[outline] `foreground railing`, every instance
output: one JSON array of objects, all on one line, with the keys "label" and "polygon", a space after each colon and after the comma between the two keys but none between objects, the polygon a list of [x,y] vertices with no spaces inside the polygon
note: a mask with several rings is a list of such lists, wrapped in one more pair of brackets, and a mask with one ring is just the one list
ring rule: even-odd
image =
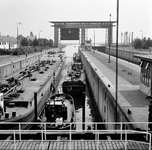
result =
[{"label": "foreground railing", "polygon": [[[150,124],[152,127],[152,122],[74,122],[74,123],[77,127],[77,128],[85,130],[87,130],[85,129],[89,126],[91,126],[92,130],[100,129],[104,130],[105,129],[111,130],[110,129],[114,130],[112,129],[121,130],[130,130],[128,129],[133,130],[144,131],[148,132],[150,130],[149,128]],[[22,126],[27,125],[42,125],[44,126],[48,124],[56,124],[54,123],[45,122],[41,121],[43,122],[0,122],[0,126],[4,125],[8,126],[6,125],[13,125],[17,127],[19,129],[23,129]],[[1,127],[0,129],[1,131]]]},{"label": "foreground railing", "polygon": [[[23,131],[19,132],[18,130],[12,130],[8,131],[4,131],[10,133],[13,135],[13,138],[10,140],[9,141],[13,141],[14,149],[15,150],[17,150],[17,145],[21,142],[40,142],[41,144],[41,149],[43,150],[45,146],[45,142],[49,142],[53,143],[54,142],[65,143],[69,146],[67,146],[70,150],[73,149],[74,149],[74,142],[77,142],[83,144],[90,142],[90,143],[92,142],[95,146],[98,149],[101,145],[102,142],[107,140],[102,140],[98,137],[103,134],[101,130],[94,130],[95,138],[95,139],[78,140],[72,139],[72,134],[74,134],[77,132],[70,130],[61,131],[57,130],[53,131],[48,130],[45,134],[45,132],[44,130],[40,130],[32,131],[34,130],[28,131]],[[121,147],[124,148],[126,150],[128,149],[128,143],[139,143],[144,145],[147,146],[147,150],[151,150],[151,134],[146,132],[135,131],[131,130],[123,130],[125,138],[121,140],[120,139],[116,140],[110,140],[107,142],[116,142],[121,141],[123,146]],[[19,134],[24,134],[26,133],[27,135],[33,133],[39,133],[41,136],[42,137],[38,140],[29,140],[31,139],[26,140],[18,139],[15,137]],[[128,134],[131,134],[129,133],[138,134],[148,135],[148,141],[140,141],[132,140],[128,139]],[[58,133],[60,135],[69,134],[68,139],[63,140],[65,139],[60,140],[56,139],[51,139],[51,140],[46,138],[46,134],[50,134],[52,135],[54,133]],[[1,143],[2,141],[6,143],[8,142],[8,140],[0,140]],[[106,130],[103,132],[105,133],[105,131],[108,133],[110,131]],[[114,132],[118,132],[119,131],[113,130]]]},{"label": "foreground railing", "polygon": [[[17,144],[22,141],[38,141],[42,143],[41,144],[42,149],[44,148],[45,144],[45,142],[65,142],[69,145],[68,146],[69,149],[73,149],[73,142],[88,142],[86,141],[94,142],[97,148],[100,147],[102,141],[122,141],[125,149],[126,150],[128,149],[128,142],[138,143],[146,145],[149,150],[151,149],[151,133],[147,131],[149,130],[143,131],[139,131],[132,129],[129,128],[131,124],[142,125],[140,124],[147,126],[148,129],[148,124],[146,121],[145,123],[141,122],[137,123],[138,122],[119,122],[115,123],[115,122],[102,123],[98,123],[86,122],[87,123],[77,122],[75,123],[76,127],[76,129],[72,129],[71,123],[70,128],[69,130],[49,130],[47,129],[47,125],[53,124],[57,126],[59,124],[49,123],[41,123],[43,122],[37,123],[28,123],[22,122],[18,123],[8,122],[1,122],[0,125],[16,125],[16,127],[18,127],[13,130],[6,130],[1,128],[0,131],[0,135],[9,135],[7,136],[11,138],[5,139],[0,138],[0,142],[4,142],[13,141],[14,146],[14,150],[18,149],[17,148]],[[29,130],[25,130],[21,128],[26,125],[28,125],[27,124],[31,126],[34,125],[34,126],[38,125],[40,128],[32,128]],[[82,140],[77,140],[73,137],[76,135],[80,135],[81,139]],[[51,139],[47,136],[50,135],[56,135],[56,139]],[[35,135],[39,137],[40,138],[31,138],[31,140],[29,140],[30,136],[31,135]],[[139,136],[144,138],[142,139],[132,139],[133,136],[139,137]],[[110,138],[114,135],[118,135],[116,139]],[[108,124],[109,128],[110,129],[105,129],[106,124],[107,126]],[[107,139],[102,139],[103,135],[107,137]],[[25,135],[29,136],[29,138],[25,139]],[[61,136],[66,137],[65,139],[63,138],[62,140]],[[124,124],[129,126],[125,128]],[[117,129],[114,128],[117,127]],[[87,127],[89,126],[90,128]]]}]

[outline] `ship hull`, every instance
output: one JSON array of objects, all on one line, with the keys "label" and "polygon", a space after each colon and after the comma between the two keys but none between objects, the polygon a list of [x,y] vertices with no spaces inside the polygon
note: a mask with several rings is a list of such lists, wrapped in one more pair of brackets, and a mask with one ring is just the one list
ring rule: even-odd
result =
[{"label": "ship hull", "polygon": [[67,94],[56,94],[52,96],[48,100],[45,105],[45,109],[46,125],[46,129],[49,130],[70,130],[70,129],[74,130],[76,128],[75,123],[76,118],[75,111],[74,101],[71,95]]},{"label": "ship hull", "polygon": [[62,88],[63,92],[67,94],[69,94],[73,96],[74,94],[74,96],[80,94],[84,93],[85,91],[85,84],[81,81],[65,81],[64,83],[63,81]]}]

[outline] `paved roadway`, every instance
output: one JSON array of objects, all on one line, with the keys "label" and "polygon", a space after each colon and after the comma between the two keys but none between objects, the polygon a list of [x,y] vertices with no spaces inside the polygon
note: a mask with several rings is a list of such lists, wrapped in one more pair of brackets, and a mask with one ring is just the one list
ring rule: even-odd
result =
[{"label": "paved roadway", "polygon": [[[11,62],[14,61],[15,61],[25,58],[26,56],[25,54],[17,56],[11,55],[0,55],[0,66]],[[27,57],[32,56],[34,56],[34,54],[39,54],[42,52],[36,52],[34,53],[30,53],[28,54]],[[51,48],[48,50],[55,50],[56,51],[60,49],[58,48]],[[41,51],[43,52],[47,51],[45,50]]]},{"label": "paved roadway", "polygon": [[[149,114],[148,110],[149,106],[149,101],[150,100],[146,99],[146,95],[140,91],[140,67],[138,66],[123,60],[119,59],[118,62],[119,62],[118,69],[118,92],[119,90],[118,97],[118,102],[121,107],[127,112],[128,109],[130,109],[132,113],[129,116],[133,123],[134,122],[148,122],[148,114]],[[111,56],[111,63],[108,63],[109,59],[108,61],[109,56],[107,55],[97,51],[94,53],[91,51],[83,51],[83,52],[88,58],[91,62],[91,63],[95,65],[98,71],[99,71],[103,74],[102,79],[104,75],[104,79],[106,82],[106,84],[110,84],[112,86],[108,89],[113,92],[114,95],[116,83],[116,72],[115,74],[116,67],[115,60],[116,58]],[[144,130],[146,129],[146,124],[140,124],[142,125],[138,125],[138,127]]]},{"label": "paved roadway", "polygon": [[[11,55],[0,55],[0,66],[11,62],[14,61],[16,61],[22,59],[26,57],[26,55],[21,55],[17,56]],[[36,53],[31,53],[27,55],[27,57],[32,56],[35,54],[40,54],[40,52],[34,52]]]}]

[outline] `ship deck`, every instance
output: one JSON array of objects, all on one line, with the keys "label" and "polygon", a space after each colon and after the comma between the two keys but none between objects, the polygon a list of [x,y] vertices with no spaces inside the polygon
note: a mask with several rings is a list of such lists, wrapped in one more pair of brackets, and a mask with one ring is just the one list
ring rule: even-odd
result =
[{"label": "ship deck", "polygon": [[[51,82],[48,82],[44,88],[40,91],[39,92],[40,87],[44,84],[47,79],[52,77],[53,76],[53,72],[57,70],[58,67],[61,63],[61,61],[57,54],[55,56],[50,58],[56,61],[53,65],[48,65],[48,64],[45,66],[49,66],[49,69],[42,74],[41,74],[38,72],[37,71],[32,73],[32,77],[36,78],[36,81],[31,81],[29,77],[24,78],[21,82],[20,80],[21,85],[16,88],[16,90],[19,89],[23,88],[24,90],[24,92],[22,93],[20,93],[19,97],[15,98],[14,97],[12,101],[11,99],[11,103],[19,102],[22,103],[27,103],[27,107],[6,107],[6,113],[9,113],[9,118],[6,119],[13,119],[12,116],[12,112],[16,112],[16,116],[20,116],[25,114],[29,112],[33,109],[34,109],[34,92],[38,92],[37,99],[37,104],[40,100],[42,92],[43,94],[50,85]],[[18,76],[20,71],[23,71],[21,70],[13,74],[12,75],[7,77],[8,78],[13,76],[14,77]],[[5,112],[3,116],[1,116],[1,121],[5,120]],[[44,69],[43,70],[45,69],[41,67],[40,69]],[[4,82],[5,78],[3,81]]]}]

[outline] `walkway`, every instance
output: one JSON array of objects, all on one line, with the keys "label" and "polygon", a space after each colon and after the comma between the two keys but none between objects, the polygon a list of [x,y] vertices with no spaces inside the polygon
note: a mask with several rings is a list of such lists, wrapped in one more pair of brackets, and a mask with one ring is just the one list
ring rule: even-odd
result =
[{"label": "walkway", "polygon": [[[14,144],[14,142],[12,141],[8,141],[0,142],[0,149],[3,150],[69,150],[67,149],[72,150],[125,150],[125,142],[123,141],[99,141],[99,146],[98,148],[98,143],[94,141],[83,141],[79,140],[81,141],[72,141],[71,144],[67,141],[45,141],[44,140],[43,145],[41,141],[20,141]],[[135,142],[131,141],[128,141],[127,144],[127,150],[147,150],[149,149],[148,145]]]},{"label": "walkway", "polygon": [[[132,113],[130,115],[128,114],[132,120],[132,121],[137,122],[148,122],[148,117],[149,111],[148,113],[149,103],[149,99],[147,99],[145,94],[140,91],[140,68],[139,66],[123,60],[119,59],[118,62],[118,92],[119,90],[118,97],[118,101],[119,105],[123,107],[126,111],[126,113],[128,109],[130,109]],[[83,51],[84,55],[89,59],[89,61],[96,66],[97,70],[100,70],[107,80],[105,81],[112,86],[111,87],[115,88],[116,84],[116,72],[115,74],[116,66],[116,58],[111,56],[110,57],[110,63],[108,63],[109,61],[109,56],[100,52],[96,51],[95,53],[91,51]],[[147,128],[146,124],[142,124],[138,127],[143,130],[147,129]]]}]

